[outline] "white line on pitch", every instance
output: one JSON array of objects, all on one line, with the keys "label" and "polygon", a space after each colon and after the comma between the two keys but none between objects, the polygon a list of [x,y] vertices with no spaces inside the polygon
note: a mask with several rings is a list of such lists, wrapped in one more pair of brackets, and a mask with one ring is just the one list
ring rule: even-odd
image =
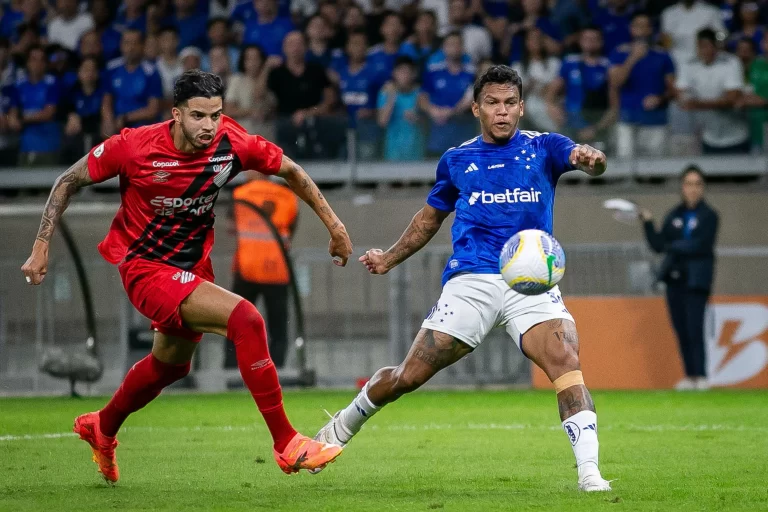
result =
[{"label": "white line on pitch", "polygon": [[[463,424],[443,424],[432,423],[417,425],[389,425],[385,426],[373,425],[366,427],[367,430],[406,431],[463,430],[526,430],[553,431],[560,430],[561,426],[551,425],[507,424],[477,424],[473,423]],[[768,432],[768,427],[714,424],[710,425],[653,425],[613,424],[599,427],[601,431],[677,432],[696,432],[709,431],[732,432]],[[257,429],[253,426],[207,426],[185,427],[154,427],[150,426],[142,427],[125,427],[121,432],[167,433],[198,432],[251,432]],[[17,435],[9,434],[0,436],[0,442],[53,439],[76,437],[76,433],[68,432],[58,433],[26,434]]]}]

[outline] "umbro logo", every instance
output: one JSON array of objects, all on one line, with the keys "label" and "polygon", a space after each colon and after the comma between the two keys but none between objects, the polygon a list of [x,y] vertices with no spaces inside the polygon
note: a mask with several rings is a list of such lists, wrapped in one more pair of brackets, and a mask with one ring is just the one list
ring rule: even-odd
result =
[{"label": "umbro logo", "polygon": [[187,271],[179,271],[171,278],[175,281],[179,281],[183,284],[186,284],[194,280],[196,276],[192,273]]},{"label": "umbro logo", "polygon": [[470,164],[465,171],[465,173],[469,173],[474,171],[478,171],[479,169],[476,165],[475,163],[470,163]]},{"label": "umbro logo", "polygon": [[154,173],[153,182],[158,183],[163,183],[167,182],[169,177],[171,176],[171,172],[163,171],[161,170]]}]

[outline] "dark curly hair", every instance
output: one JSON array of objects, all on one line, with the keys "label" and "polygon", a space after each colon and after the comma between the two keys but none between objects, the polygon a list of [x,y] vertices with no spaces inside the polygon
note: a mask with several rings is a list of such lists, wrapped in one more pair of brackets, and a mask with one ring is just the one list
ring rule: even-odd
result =
[{"label": "dark curly hair", "polygon": [[518,73],[510,67],[505,65],[493,65],[486,72],[478,76],[474,84],[473,95],[474,100],[477,101],[484,87],[489,84],[510,84],[517,87],[521,99],[523,95],[523,87],[522,80]]},{"label": "dark curly hair", "polygon": [[223,97],[224,92],[224,88],[222,80],[218,75],[194,69],[184,72],[176,81],[174,87],[174,106],[178,107],[192,98],[199,97],[209,98],[218,97]]}]

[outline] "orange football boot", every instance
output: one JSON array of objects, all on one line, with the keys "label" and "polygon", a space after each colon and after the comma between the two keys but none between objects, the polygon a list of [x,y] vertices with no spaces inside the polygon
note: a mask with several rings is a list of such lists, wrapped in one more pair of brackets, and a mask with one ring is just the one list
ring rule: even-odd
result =
[{"label": "orange football boot", "polygon": [[115,483],[119,478],[119,471],[116,459],[115,448],[119,445],[115,437],[109,437],[101,433],[100,426],[99,412],[90,412],[77,417],[74,424],[74,432],[78,434],[80,438],[88,443],[92,449],[93,455],[92,459],[98,466],[98,470],[108,483]]},{"label": "orange football boot", "polygon": [[302,469],[311,470],[322,469],[328,464],[334,461],[342,452],[342,447],[337,445],[316,441],[306,436],[297,433],[289,443],[282,453],[274,452],[274,457],[282,471],[287,474],[296,473]]}]

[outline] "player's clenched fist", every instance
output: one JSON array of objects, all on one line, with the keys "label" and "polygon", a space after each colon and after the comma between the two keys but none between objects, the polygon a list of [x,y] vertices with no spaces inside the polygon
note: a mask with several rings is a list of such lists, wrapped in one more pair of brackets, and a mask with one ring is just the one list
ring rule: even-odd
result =
[{"label": "player's clenched fist", "polygon": [[47,272],[48,258],[48,251],[47,244],[43,246],[34,248],[32,253],[21,269],[25,276],[25,279],[28,284],[35,285],[39,285],[43,280]]},{"label": "player's clenched fist", "polygon": [[362,256],[359,259],[371,274],[386,274],[390,269],[385,260],[384,253],[381,249],[370,249]]},{"label": "player's clenched fist", "polygon": [[345,229],[341,229],[334,232],[329,243],[329,252],[333,259],[334,264],[338,266],[345,266],[349,257],[352,253],[352,243]]},{"label": "player's clenched fist", "polygon": [[570,160],[571,164],[593,176],[601,175],[605,171],[607,163],[606,156],[603,152],[596,149],[588,145],[583,144],[574,148],[570,155]]}]

